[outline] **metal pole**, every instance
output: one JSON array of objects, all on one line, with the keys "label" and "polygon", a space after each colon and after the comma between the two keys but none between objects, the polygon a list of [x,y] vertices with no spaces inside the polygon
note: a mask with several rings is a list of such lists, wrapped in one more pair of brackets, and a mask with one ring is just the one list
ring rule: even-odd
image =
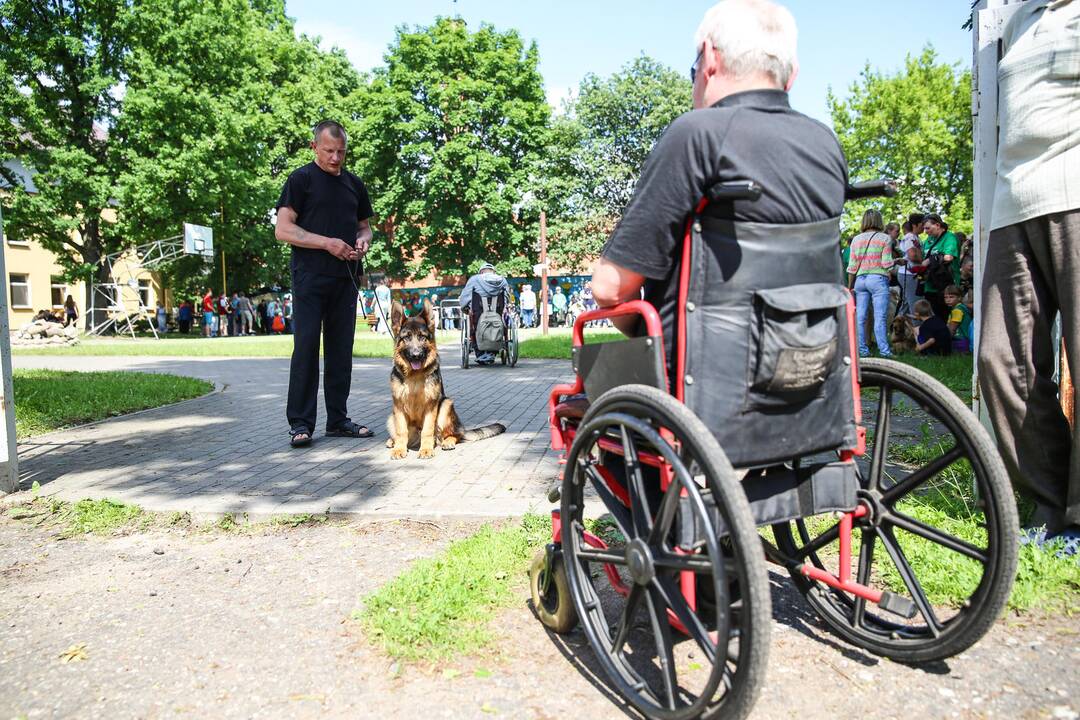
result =
[{"label": "metal pole", "polygon": [[226,262],[225,257],[223,249],[221,252],[222,270],[222,291],[223,295],[227,296],[226,273]]},{"label": "metal pole", "polygon": [[0,366],[2,366],[2,393],[0,393],[0,405],[4,414],[5,431],[0,437],[3,452],[0,456],[0,492],[4,493],[15,492],[18,488],[18,464],[14,404],[13,381],[8,308],[9,304],[8,278],[4,253],[4,241],[2,211],[0,209]]},{"label": "metal pole", "polygon": [[546,253],[547,247],[546,218],[546,212],[542,210],[540,214],[540,262],[542,266],[541,275],[542,284],[541,301],[541,320],[542,334],[546,336],[549,330],[548,311],[548,274]]}]

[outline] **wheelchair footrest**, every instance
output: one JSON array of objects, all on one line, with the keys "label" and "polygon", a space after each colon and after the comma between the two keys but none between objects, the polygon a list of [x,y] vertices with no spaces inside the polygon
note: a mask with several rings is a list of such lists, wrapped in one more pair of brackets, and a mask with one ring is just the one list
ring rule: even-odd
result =
[{"label": "wheelchair footrest", "polygon": [[913,601],[890,591],[884,591],[878,605],[884,610],[902,617],[906,619],[913,619],[917,613],[917,609]]}]

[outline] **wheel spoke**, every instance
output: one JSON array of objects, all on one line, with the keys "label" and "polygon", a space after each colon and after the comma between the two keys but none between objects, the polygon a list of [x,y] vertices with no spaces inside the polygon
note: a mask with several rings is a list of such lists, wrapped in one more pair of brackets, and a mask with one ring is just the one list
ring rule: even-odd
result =
[{"label": "wheel spoke", "polygon": [[620,655],[631,630],[634,616],[644,590],[643,586],[634,584],[624,606],[620,621],[612,646],[612,651],[613,655]]},{"label": "wheel spoke", "polygon": [[658,575],[653,579],[652,584],[659,594],[665,605],[671,609],[703,652],[710,663],[716,663],[716,646],[709,636],[708,632],[696,614],[691,611],[682,595],[670,580]]},{"label": "wheel spoke", "polygon": [[[864,529],[861,536],[862,540],[857,573],[857,582],[866,587],[869,582],[874,550],[875,536],[871,531]],[[860,596],[856,596],[854,604],[852,620],[854,627],[862,627],[865,613],[866,599]]]},{"label": "wheel spoke", "polygon": [[892,505],[904,496],[911,492],[920,485],[939,473],[958,459],[963,456],[963,450],[955,445],[951,450],[910,474],[891,488],[884,491],[882,495],[882,501],[888,505]]},{"label": "wheel spoke", "polygon": [[605,507],[612,516],[622,535],[628,539],[634,537],[631,531],[633,526],[630,514],[625,505],[614,495],[604,479],[595,468],[583,461],[579,462]]},{"label": "wheel spoke", "polygon": [[626,559],[624,554],[620,552],[595,548],[588,546],[578,549],[577,554],[582,561],[593,563],[608,564],[626,566]]},{"label": "wheel spoke", "polygon": [[664,493],[656,519],[648,539],[648,544],[652,547],[661,547],[665,545],[678,508],[678,503],[682,485],[677,473],[675,473],[672,482]]},{"label": "wheel spoke", "polygon": [[649,535],[653,524],[645,490],[645,485],[637,450],[628,430],[624,424],[619,426],[621,436],[627,489],[631,497],[632,519],[634,526],[635,533],[634,537],[645,537]]},{"label": "wheel spoke", "polygon": [[903,514],[893,511],[882,518],[884,520],[904,530],[945,547],[953,551],[978,561],[985,565],[988,561],[986,551],[943,531]]},{"label": "wheel spoke", "polygon": [[[706,574],[712,574],[714,565],[707,555],[684,555],[663,553],[654,557],[654,564],[665,569],[684,571]],[[735,564],[731,561],[724,561],[724,573],[733,572]]]},{"label": "wheel spoke", "polygon": [[657,656],[663,678],[668,710],[674,710],[676,706],[678,686],[671,629],[661,594],[654,587],[650,587],[646,599],[657,652]]},{"label": "wheel spoke", "polygon": [[932,635],[937,638],[942,631],[942,626],[912,569],[891,528],[881,527],[879,534],[882,543],[900,575],[919,611],[925,620]]},{"label": "wheel spoke", "polygon": [[889,387],[880,387],[876,422],[875,426],[874,449],[871,461],[870,476],[871,486],[881,489],[882,472],[885,465],[888,445],[888,438],[890,426],[893,389]]}]

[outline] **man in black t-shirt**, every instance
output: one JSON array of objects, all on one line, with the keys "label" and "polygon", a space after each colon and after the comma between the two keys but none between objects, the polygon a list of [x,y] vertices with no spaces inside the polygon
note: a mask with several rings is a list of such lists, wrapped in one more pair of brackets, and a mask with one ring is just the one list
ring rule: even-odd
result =
[{"label": "man in black t-shirt", "polygon": [[[831,220],[842,214],[848,167],[837,139],[828,127],[791,109],[787,94],[797,74],[795,21],[786,9],[774,3],[726,0],[709,9],[696,33],[697,58],[691,68],[694,109],[676,119],[659,139],[647,159],[632,197],[593,270],[592,291],[598,306],[609,307],[642,296],[657,308],[664,326],[664,343],[670,367],[675,345],[673,336],[678,308],[678,265],[687,219],[709,187],[718,182],[753,181],[765,188],[758,202],[736,201],[716,211],[728,219],[747,223],[800,224]],[[614,319],[616,326],[628,335],[637,332],[637,318],[628,316]]]},{"label": "man in black t-shirt", "polygon": [[292,245],[291,266],[293,301],[294,348],[290,370],[290,381],[286,411],[293,447],[310,445],[316,421],[319,368],[318,362],[320,329],[323,335],[325,388],[324,396],[327,415],[326,432],[327,436],[372,437],[372,431],[349,420],[346,407],[351,383],[352,355],[358,278],[363,272],[361,260],[369,247],[372,235],[369,222],[373,212],[364,182],[343,168],[348,137],[340,124],[326,120],[315,127],[311,145],[316,160],[294,171],[286,181],[277,205],[276,238]]}]

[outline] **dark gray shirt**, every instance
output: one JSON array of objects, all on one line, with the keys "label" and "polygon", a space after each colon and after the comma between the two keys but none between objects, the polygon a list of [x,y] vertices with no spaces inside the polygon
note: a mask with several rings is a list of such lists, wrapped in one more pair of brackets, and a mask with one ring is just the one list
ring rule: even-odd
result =
[{"label": "dark gray shirt", "polygon": [[708,212],[735,221],[795,224],[820,221],[841,216],[848,176],[846,161],[835,135],[827,126],[791,109],[786,92],[778,90],[755,90],[730,95],[709,108],[687,112],[674,121],[657,142],[646,161],[632,198],[601,254],[610,261],[645,276],[645,298],[658,309],[665,327],[665,348],[672,351],[672,334],[677,304],[679,255],[688,219],[708,188],[721,181],[755,181],[763,187],[763,194],[757,202],[742,201],[714,206]]}]

